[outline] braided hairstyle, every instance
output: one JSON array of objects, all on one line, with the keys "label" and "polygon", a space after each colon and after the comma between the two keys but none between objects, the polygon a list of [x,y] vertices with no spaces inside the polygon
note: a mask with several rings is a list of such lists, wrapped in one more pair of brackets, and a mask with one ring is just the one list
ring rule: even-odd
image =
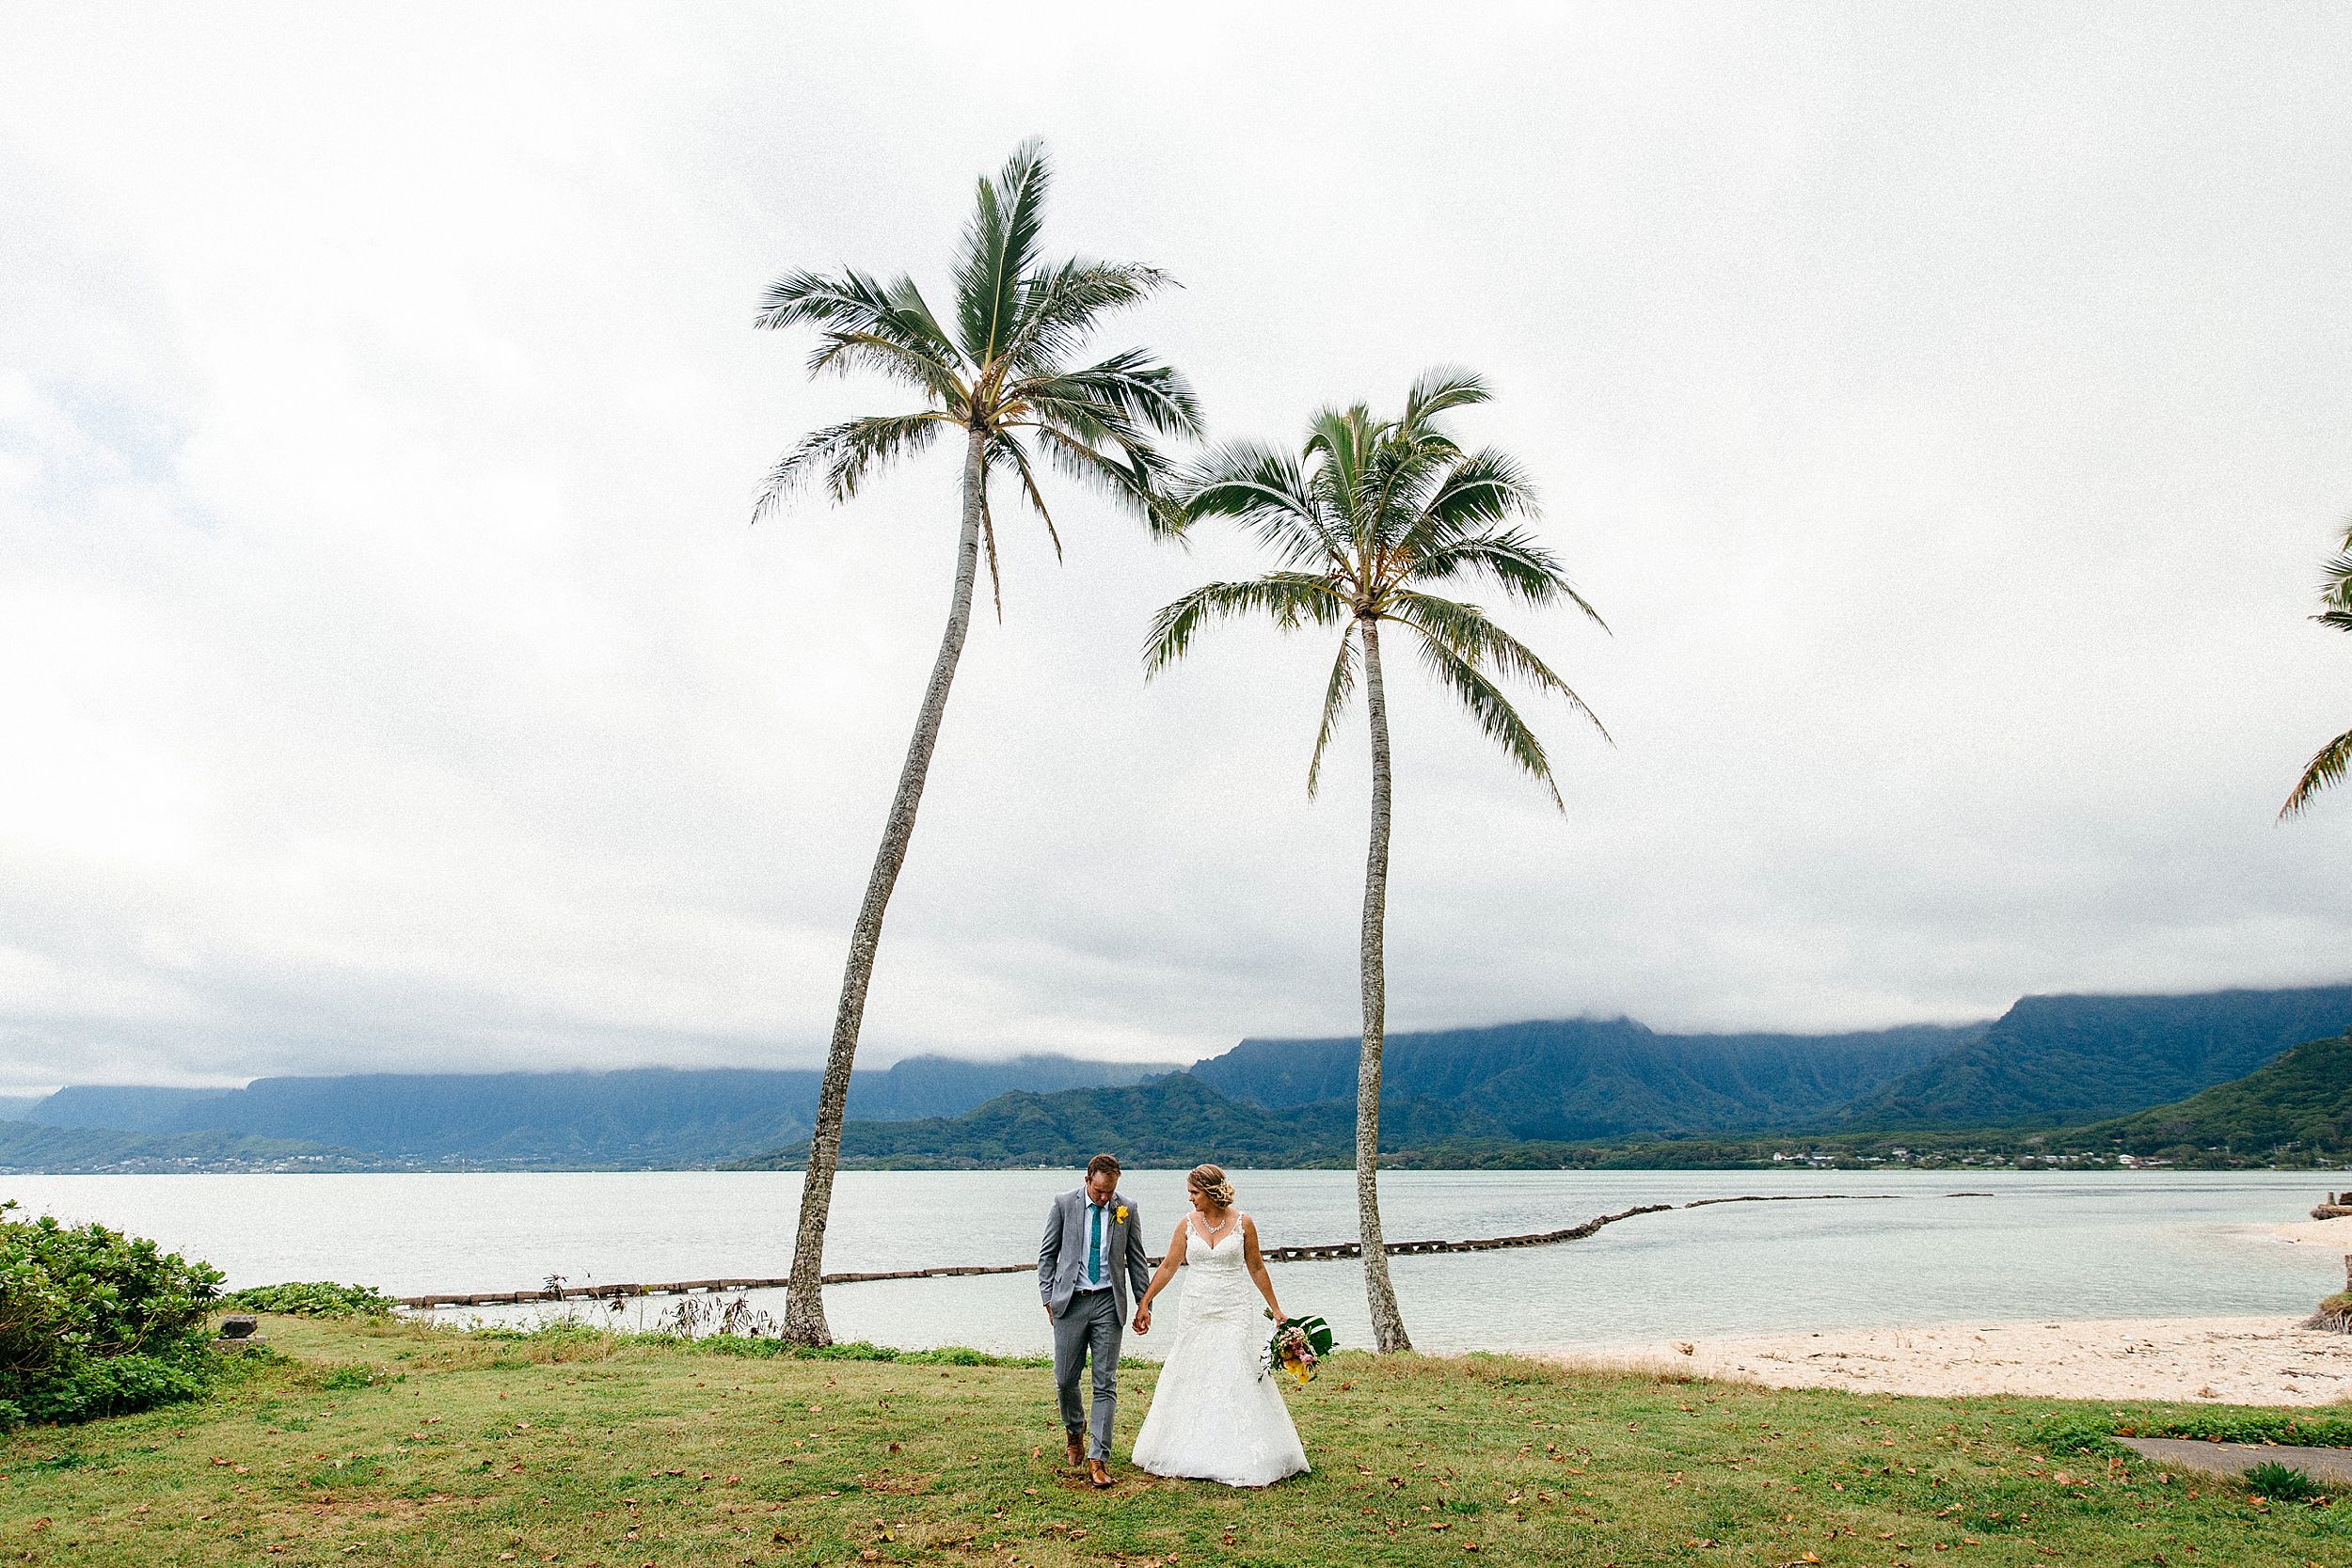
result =
[{"label": "braided hairstyle", "polygon": [[1230,1209],[1235,1201],[1235,1190],[1222,1168],[1215,1164],[1204,1164],[1194,1168],[1187,1177],[1187,1189],[1202,1196],[1214,1206],[1220,1209]]}]

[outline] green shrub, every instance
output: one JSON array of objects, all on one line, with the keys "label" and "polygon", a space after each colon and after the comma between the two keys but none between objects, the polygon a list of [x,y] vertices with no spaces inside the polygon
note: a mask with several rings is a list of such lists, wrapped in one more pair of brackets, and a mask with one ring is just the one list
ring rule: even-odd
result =
[{"label": "green shrub", "polygon": [[2352,1447],[2352,1418],[2321,1413],[2225,1407],[2184,1412],[2169,1417],[2130,1418],[2116,1428],[2123,1435],[2261,1444],[2282,1444],[2319,1447]]},{"label": "green shrub", "polygon": [[389,1316],[399,1304],[373,1286],[316,1281],[249,1287],[222,1297],[221,1306],[239,1310],[327,1318],[373,1318]]},{"label": "green shrub", "polygon": [[2055,1454],[2102,1456],[2122,1452],[2122,1446],[2113,1442],[2114,1422],[2071,1411],[2043,1416],[2035,1425],[2034,1439],[2039,1446]]},{"label": "green shrub", "polygon": [[[131,1411],[197,1396],[207,1386],[213,1365],[207,1319],[222,1277],[217,1271],[96,1224],[69,1227],[45,1214],[29,1220],[0,1219],[0,1428],[28,1421],[70,1421]],[[16,1207],[5,1201],[0,1215]]]},{"label": "green shrub", "polygon": [[2297,1502],[2319,1496],[2320,1487],[2306,1472],[2275,1461],[2265,1461],[2250,1467],[2244,1475],[2245,1481],[2251,1492],[2276,1501]]},{"label": "green shrub", "polygon": [[135,1411],[201,1397],[210,1385],[209,1354],[200,1350],[195,1354],[173,1359],[137,1353],[86,1358],[26,1401],[27,1413],[36,1420],[69,1421]]}]

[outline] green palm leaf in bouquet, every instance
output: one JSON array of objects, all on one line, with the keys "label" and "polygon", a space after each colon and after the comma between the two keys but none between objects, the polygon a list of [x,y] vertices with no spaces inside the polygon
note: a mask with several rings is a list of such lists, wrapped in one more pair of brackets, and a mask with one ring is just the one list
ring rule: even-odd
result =
[{"label": "green palm leaf in bouquet", "polygon": [[1279,1370],[1287,1372],[1302,1386],[1311,1379],[1321,1357],[1329,1354],[1335,1342],[1333,1333],[1324,1319],[1316,1316],[1301,1318],[1287,1318],[1277,1321],[1267,1342],[1263,1375]]}]

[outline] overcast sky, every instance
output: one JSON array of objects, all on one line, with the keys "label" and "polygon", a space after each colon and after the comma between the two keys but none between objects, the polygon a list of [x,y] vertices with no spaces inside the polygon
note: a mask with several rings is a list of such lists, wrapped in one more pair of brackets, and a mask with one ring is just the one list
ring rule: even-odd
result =
[{"label": "overcast sky", "polygon": [[[2336,5],[1498,7],[14,7],[0,45],[0,1087],[388,1069],[811,1063],[822,1053],[850,925],[947,605],[957,459],[946,445],[854,503],[747,524],[763,467],[818,422],[907,405],[894,387],[803,379],[804,340],[749,328],[767,279],[800,266],[912,270],[937,301],[975,179],[1037,134],[1056,160],[1046,249],[1158,263],[1186,286],[1113,322],[1103,347],[1146,342],[1191,374],[1216,436],[1292,440],[1319,402],[1389,406],[1428,364],[1474,366],[1499,395],[1458,425],[1519,455],[1545,496],[1542,533],[1614,629],[1510,613],[1613,728],[1613,750],[1532,698],[1567,800],[1563,817],[1407,665],[1392,671],[1397,785],[1389,971],[1393,1028],[1628,1012],[1659,1027],[1850,1027],[1989,1016],[2030,990],[2198,989],[2352,979],[2352,790],[2285,828],[2271,818],[2308,755],[2352,721],[2352,641],[2310,623],[2319,565],[2352,502],[2352,13]],[[1064,492],[1065,565],[1030,524],[1008,528],[1004,623],[976,622],[872,991],[866,1058],[1033,1050],[1185,1060],[1254,1034],[1351,1029],[1368,771],[1360,710],[1316,803],[1302,789],[1329,641],[1234,627],[1147,687],[1136,654],[1151,611],[1195,582],[1253,568],[1229,536],[1162,547],[1087,494]]]}]

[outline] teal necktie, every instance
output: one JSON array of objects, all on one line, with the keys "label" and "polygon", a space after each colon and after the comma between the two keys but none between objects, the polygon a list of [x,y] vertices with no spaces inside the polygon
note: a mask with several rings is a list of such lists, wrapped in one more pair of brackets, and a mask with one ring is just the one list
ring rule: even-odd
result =
[{"label": "teal necktie", "polygon": [[1089,1280],[1090,1284],[1099,1284],[1101,1280],[1101,1233],[1103,1212],[1102,1205],[1091,1205],[1092,1216],[1089,1261]]}]

